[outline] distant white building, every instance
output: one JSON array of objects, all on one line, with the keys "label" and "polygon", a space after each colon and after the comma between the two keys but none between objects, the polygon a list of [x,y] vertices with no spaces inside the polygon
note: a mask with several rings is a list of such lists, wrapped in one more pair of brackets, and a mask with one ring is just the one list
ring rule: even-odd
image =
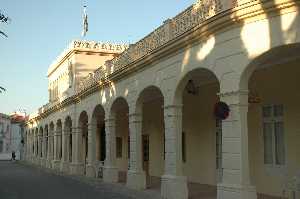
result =
[{"label": "distant white building", "polygon": [[10,116],[5,114],[0,113],[0,160],[6,159],[10,159],[11,155],[10,144],[11,146],[11,123]]},{"label": "distant white building", "polygon": [[20,160],[22,156],[23,141],[23,124],[25,119],[25,115],[17,112],[14,113],[10,115],[11,116],[4,114],[0,113],[0,160],[10,160],[12,155],[12,152],[15,152],[17,161],[18,160]]}]

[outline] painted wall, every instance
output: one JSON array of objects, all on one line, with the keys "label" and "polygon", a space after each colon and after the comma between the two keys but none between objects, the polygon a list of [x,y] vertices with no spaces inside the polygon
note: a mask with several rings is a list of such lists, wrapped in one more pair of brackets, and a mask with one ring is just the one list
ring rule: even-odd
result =
[{"label": "painted wall", "polygon": [[148,101],[143,104],[143,121],[142,134],[145,135],[149,135],[149,175],[159,177],[164,174],[163,173],[164,165],[164,141],[163,133],[164,135],[163,118],[163,112],[162,103],[161,99],[153,99],[155,100]]},{"label": "painted wall", "polygon": [[116,121],[116,137],[120,137],[122,140],[122,157],[118,158],[117,159],[117,167],[122,171],[127,171],[128,167],[128,143],[129,129],[127,113],[128,114],[125,110],[121,110],[117,112]]},{"label": "painted wall", "polygon": [[191,95],[184,91],[183,104],[183,130],[185,134],[186,138],[186,161],[184,164],[184,174],[188,177],[188,181],[200,183],[205,184],[216,185],[216,130],[215,126],[216,124],[216,120],[213,113],[216,100],[216,94],[218,91],[218,83],[201,86],[199,89],[199,95]]}]

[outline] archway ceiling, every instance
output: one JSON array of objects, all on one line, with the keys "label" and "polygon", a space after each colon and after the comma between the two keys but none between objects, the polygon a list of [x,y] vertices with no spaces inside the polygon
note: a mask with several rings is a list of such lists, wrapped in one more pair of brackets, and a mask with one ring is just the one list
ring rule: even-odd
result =
[{"label": "archway ceiling", "polygon": [[256,71],[257,70],[269,67],[274,65],[283,64],[292,61],[299,60],[300,58],[300,44],[295,44],[291,45],[288,45],[281,47],[276,48],[267,53],[256,60],[255,65],[257,65]]}]

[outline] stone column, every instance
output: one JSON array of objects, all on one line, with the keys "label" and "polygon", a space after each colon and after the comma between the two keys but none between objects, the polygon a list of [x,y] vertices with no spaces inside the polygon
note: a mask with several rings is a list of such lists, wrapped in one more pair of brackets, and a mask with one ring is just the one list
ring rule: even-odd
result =
[{"label": "stone column", "polygon": [[141,114],[135,113],[131,113],[133,114],[129,114],[129,124],[130,146],[130,155],[129,166],[129,170],[127,174],[127,186],[131,188],[141,190],[146,188],[146,176],[142,166],[142,118]]},{"label": "stone column", "polygon": [[27,151],[27,161],[31,162],[29,161],[31,161],[32,153],[31,148],[32,150],[32,144],[31,146],[32,138],[30,132],[28,135],[27,143],[26,141],[27,144],[27,148],[28,146]]},{"label": "stone column", "polygon": [[46,167],[47,157],[47,152],[46,148],[47,150],[47,145],[46,144],[47,140],[46,131],[43,135],[42,139],[43,145],[42,143],[43,149],[42,154],[43,152],[43,157],[42,160],[43,158],[42,166]]},{"label": "stone column", "polygon": [[54,158],[52,166],[55,170],[59,170],[60,160],[59,149],[60,151],[60,141],[59,143],[60,136],[60,132],[58,131],[54,131]]},{"label": "stone column", "polygon": [[110,118],[105,119],[106,147],[106,158],[104,164],[103,176],[103,180],[106,182],[110,182],[115,183],[113,182],[118,182],[118,169],[116,165],[116,143],[115,126],[115,122],[116,124],[115,118],[112,117]]},{"label": "stone column", "polygon": [[84,154],[82,154],[82,150],[81,147],[83,147],[82,144],[82,128],[78,127],[76,128],[72,128],[72,144],[73,142],[72,162],[70,166],[70,170],[71,174],[80,175],[84,175],[84,160],[82,160],[84,156]]},{"label": "stone column", "polygon": [[68,173],[69,169],[69,162],[68,158],[69,158],[68,154],[69,144],[68,146],[70,134],[71,132],[65,127],[62,133],[62,155],[61,160],[60,171],[65,172],[63,173]]},{"label": "stone column", "polygon": [[34,157],[35,153],[34,155],[34,149],[35,149],[34,145],[35,137],[33,132],[30,136],[30,148],[31,146],[30,151],[30,160],[33,164]]},{"label": "stone column", "polygon": [[51,168],[51,160],[52,162],[51,155],[51,137],[49,129],[48,131],[48,138],[47,142],[48,140],[47,149],[47,168]]},{"label": "stone column", "polygon": [[51,162],[50,165],[51,163],[51,168],[53,168],[53,163],[55,154],[54,151],[54,141],[55,137],[54,139],[55,135],[54,137],[54,131],[52,131],[51,134],[51,141],[50,139],[51,143],[51,144],[50,148],[51,146],[50,152],[51,150],[50,155],[51,153],[51,157],[50,160],[51,158]]},{"label": "stone column", "polygon": [[26,161],[29,161],[29,154],[30,156],[29,149],[30,149],[29,144],[29,132],[27,132],[26,137],[25,141],[24,139],[25,143],[24,141],[25,147],[25,155]]},{"label": "stone column", "polygon": [[223,143],[222,150],[223,175],[222,182],[218,184],[217,199],[256,199],[257,197],[256,191],[255,187],[251,185],[250,179],[248,147],[248,129],[247,122],[248,100],[248,91],[236,91],[238,92],[224,93],[220,94],[221,101],[222,101],[228,104],[230,108],[230,113],[228,118],[222,122],[222,135],[223,133],[222,142]]},{"label": "stone column", "polygon": [[35,155],[35,137],[34,133],[32,133],[31,138],[31,156],[30,161],[33,163]]},{"label": "stone column", "polygon": [[34,163],[37,164],[38,163],[37,159],[38,161],[38,146],[39,148],[38,144],[39,142],[38,138],[38,134],[35,134],[34,137]]},{"label": "stone column", "polygon": [[187,199],[188,197],[187,179],[186,176],[183,176],[182,152],[182,105],[170,105],[164,107],[165,136],[165,169],[164,174],[161,181],[161,194],[163,199]]},{"label": "stone column", "polygon": [[39,132],[38,137],[38,164],[41,165],[42,160],[42,156],[41,158],[42,154],[41,156],[42,152],[42,136]]},{"label": "stone column", "polygon": [[90,177],[96,177],[95,165],[96,155],[96,132],[94,132],[96,127],[96,125],[89,124],[88,127],[88,158],[86,168],[86,175]]}]

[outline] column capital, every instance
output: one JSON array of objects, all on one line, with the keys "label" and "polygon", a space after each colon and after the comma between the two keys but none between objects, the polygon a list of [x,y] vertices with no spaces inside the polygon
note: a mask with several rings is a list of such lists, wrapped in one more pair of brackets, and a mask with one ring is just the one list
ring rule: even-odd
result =
[{"label": "column capital", "polygon": [[184,104],[171,104],[167,105],[163,106],[163,107],[165,110],[172,109],[182,109],[183,105]]},{"label": "column capital", "polygon": [[230,106],[238,105],[240,106],[244,106],[248,107],[248,95],[249,91],[247,90],[238,90],[236,91],[227,92],[221,93],[216,94],[219,96],[220,96],[221,101],[227,102],[226,103]]},{"label": "column capital", "polygon": [[167,117],[181,117],[182,115],[182,110],[183,106],[182,104],[178,105],[174,105],[176,104],[172,105],[168,105],[164,106],[164,116]]},{"label": "column capital", "polygon": [[128,114],[129,123],[135,123],[142,122],[142,114],[141,113],[137,113],[136,112]]},{"label": "column capital", "polygon": [[82,131],[82,127],[71,127],[71,133],[69,134],[80,134]]},{"label": "column capital", "polygon": [[104,119],[104,122],[114,122],[115,120],[115,118],[113,117],[108,117]]},{"label": "column capital", "polygon": [[54,131],[54,136],[58,136],[62,134],[60,132],[62,131]]},{"label": "column capital", "polygon": [[116,126],[115,125],[115,118],[111,117],[107,118],[104,119],[105,125],[105,127],[109,127],[108,128]]},{"label": "column capital", "polygon": [[235,91],[225,92],[221,92],[217,93],[218,96],[223,97],[239,96],[242,95],[248,95],[249,91],[250,90],[237,90]]}]

